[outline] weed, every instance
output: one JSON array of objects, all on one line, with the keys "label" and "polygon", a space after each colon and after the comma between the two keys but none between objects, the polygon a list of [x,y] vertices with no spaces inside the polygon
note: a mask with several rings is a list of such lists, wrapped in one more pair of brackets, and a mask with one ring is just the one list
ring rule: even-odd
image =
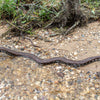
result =
[{"label": "weed", "polygon": [[15,0],[0,0],[0,18],[10,18],[8,17],[12,18],[16,16],[16,4]]}]

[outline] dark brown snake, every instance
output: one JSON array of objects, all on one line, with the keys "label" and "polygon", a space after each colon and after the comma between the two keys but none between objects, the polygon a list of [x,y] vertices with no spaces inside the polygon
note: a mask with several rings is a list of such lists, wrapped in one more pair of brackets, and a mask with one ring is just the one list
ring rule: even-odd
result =
[{"label": "dark brown snake", "polygon": [[55,57],[48,59],[42,59],[38,57],[33,54],[29,53],[19,52],[12,50],[9,49],[4,47],[0,47],[0,52],[4,52],[8,54],[10,54],[16,56],[23,56],[29,58],[33,60],[39,64],[45,64],[58,63],[64,63],[68,65],[70,65],[76,67],[82,66],[93,62],[95,61],[99,61],[100,60],[100,56],[95,56],[91,57],[81,60],[77,61],[75,60],[71,60],[64,57]]}]

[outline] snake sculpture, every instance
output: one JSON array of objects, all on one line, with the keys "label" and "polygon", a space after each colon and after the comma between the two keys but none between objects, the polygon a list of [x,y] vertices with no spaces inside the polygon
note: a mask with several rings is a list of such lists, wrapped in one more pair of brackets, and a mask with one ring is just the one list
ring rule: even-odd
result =
[{"label": "snake sculpture", "polygon": [[0,47],[0,52],[4,52],[8,54],[10,54],[14,56],[20,56],[27,57],[33,60],[39,64],[45,64],[58,63],[64,63],[68,65],[75,66],[73,67],[78,67],[91,63],[95,61],[99,61],[100,60],[100,56],[95,56],[91,57],[81,60],[77,61],[75,60],[71,60],[64,57],[55,57],[47,59],[42,59],[38,57],[33,54],[29,53],[19,52],[3,47]]}]

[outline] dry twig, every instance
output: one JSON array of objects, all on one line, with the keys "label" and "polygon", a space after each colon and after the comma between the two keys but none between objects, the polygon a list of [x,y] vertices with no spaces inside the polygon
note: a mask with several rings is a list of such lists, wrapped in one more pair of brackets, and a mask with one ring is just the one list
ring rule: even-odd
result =
[{"label": "dry twig", "polygon": [[20,31],[21,31],[20,34],[21,37],[22,35],[23,39],[27,39],[31,42],[32,46],[40,48],[39,46],[33,44],[32,40],[29,38],[24,36],[22,33],[26,31],[22,29],[13,24],[8,21],[7,20],[8,24],[9,24]]},{"label": "dry twig", "polygon": [[78,24],[79,26],[80,21],[76,21],[78,22],[74,22],[76,23],[70,27],[66,32],[62,33],[64,35],[68,35],[70,31],[76,27]]}]

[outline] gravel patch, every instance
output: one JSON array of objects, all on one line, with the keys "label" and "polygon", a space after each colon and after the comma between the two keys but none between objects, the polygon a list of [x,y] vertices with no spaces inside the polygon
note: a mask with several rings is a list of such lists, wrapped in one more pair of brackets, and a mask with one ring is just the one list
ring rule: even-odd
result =
[{"label": "gravel patch", "polygon": [[[99,61],[79,68],[75,68],[64,64],[61,64],[57,63],[43,66],[38,64],[30,59],[21,57],[15,57],[2,53],[0,53],[0,100],[100,100],[100,79],[99,75],[100,69],[100,63]],[[34,44],[40,46],[40,48],[34,47],[31,45],[30,41],[26,40],[20,39],[20,42],[17,43],[18,37],[13,37],[9,35],[3,38],[0,38],[0,46],[3,46],[18,51],[29,52],[34,54],[44,59],[44,58],[48,58],[62,56],[75,60],[80,60],[91,56],[95,56],[100,55],[100,29],[99,22],[89,23],[88,27],[77,28],[74,32],[65,37],[61,36],[51,37],[49,37],[49,34],[53,34],[55,32],[51,30],[44,30],[42,29],[34,31],[39,34],[43,39],[31,37],[32,40]],[[49,40],[51,41],[45,41],[45,39]],[[98,72],[98,74],[95,73]]]}]

